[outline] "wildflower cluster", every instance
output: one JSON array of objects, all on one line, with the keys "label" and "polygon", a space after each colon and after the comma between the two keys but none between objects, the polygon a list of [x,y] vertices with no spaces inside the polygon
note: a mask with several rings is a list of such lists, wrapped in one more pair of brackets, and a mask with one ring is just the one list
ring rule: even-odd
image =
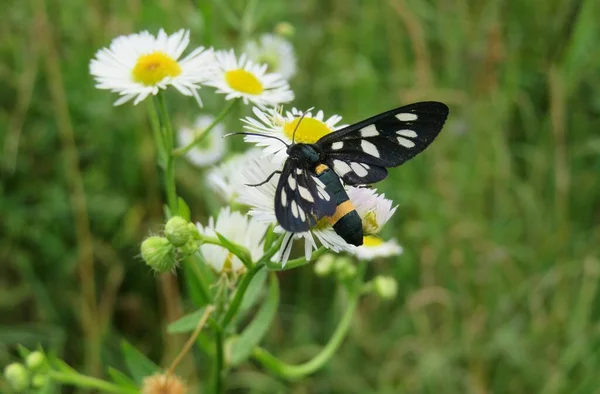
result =
[{"label": "wildflower cluster", "polygon": [[[116,104],[148,102],[148,111],[160,167],[164,176],[166,222],[163,231],[142,241],[140,254],[149,267],[159,273],[174,271],[180,264],[193,279],[187,278],[198,309],[168,327],[173,332],[194,332],[168,370],[163,371],[134,350],[124,346],[125,360],[135,360],[129,370],[135,382],[119,374],[113,383],[86,377],[60,363],[51,377],[55,381],[114,393],[188,393],[187,385],[173,373],[181,358],[192,346],[206,324],[216,345],[209,352],[214,362],[214,372],[209,385],[213,392],[222,392],[224,371],[252,357],[275,373],[293,378],[312,373],[329,359],[348,331],[350,319],[362,294],[373,293],[390,300],[397,292],[395,280],[380,276],[365,284],[363,280],[367,261],[399,254],[403,251],[394,239],[384,239],[379,234],[396,210],[391,201],[373,188],[343,186],[362,223],[363,238],[361,247],[348,244],[324,217],[305,232],[287,232],[275,217],[275,197],[280,173],[288,156],[287,146],[293,142],[310,144],[344,126],[340,115],[326,116],[322,110],[282,109],[282,105],[293,101],[294,95],[288,81],[298,71],[293,46],[283,37],[294,33],[290,24],[279,24],[276,29],[279,35],[268,34],[242,44],[243,52],[200,47],[188,51],[191,40],[189,31],[182,30],[170,35],[161,29],[156,36],[146,31],[116,38],[108,47],[98,51],[89,66],[97,87],[119,94]],[[315,271],[318,276],[334,276],[349,300],[345,314],[323,354],[306,363],[310,368],[280,367],[277,359],[259,346],[260,340],[267,334],[279,302],[279,280],[273,272],[268,278],[268,289],[260,291],[268,276],[258,273],[293,268],[317,260]],[[197,168],[214,166],[205,172],[204,194],[214,202],[214,194],[225,204],[217,213],[194,225],[189,207],[177,193],[175,160],[182,157]],[[195,99],[201,106],[200,89],[210,88],[226,102],[218,115],[200,114],[193,124],[172,126],[164,93],[168,88]],[[235,132],[245,131],[245,141],[256,146],[242,152],[228,154],[224,121],[230,115],[235,103],[249,105]],[[32,373],[34,367],[15,364],[5,369],[5,377],[13,387],[23,390],[39,382]],[[245,330],[236,315],[258,303],[262,298],[263,306]],[[296,243],[300,244],[298,256],[294,255]],[[141,371],[135,365],[148,367]]]},{"label": "wildflower cluster", "polygon": [[[350,246],[323,220],[309,231],[302,233],[286,233],[277,222],[274,211],[274,199],[278,177],[273,177],[268,183],[255,187],[246,185],[262,183],[273,171],[280,170],[287,157],[286,145],[292,142],[313,143],[325,135],[345,126],[340,115],[326,117],[323,111],[301,111],[296,108],[283,112],[279,106],[295,98],[287,80],[296,73],[296,61],[292,45],[279,35],[267,34],[244,44],[244,52],[237,57],[234,50],[218,50],[202,47],[194,49],[186,56],[182,57],[190,42],[190,32],[182,30],[169,36],[161,29],[156,37],[144,32],[115,39],[109,47],[99,51],[89,67],[96,80],[98,88],[111,90],[121,96],[116,105],[132,100],[135,104],[171,86],[184,95],[195,96],[200,103],[198,91],[201,86],[213,87],[228,100],[240,100],[246,104],[254,104],[251,115],[242,119],[244,129],[253,134],[245,136],[246,141],[255,145],[261,150],[251,150],[222,162],[207,174],[208,183],[227,203],[234,204],[239,210],[225,208],[205,226],[198,223],[198,231],[206,236],[213,237],[219,233],[245,247],[256,257],[263,246],[261,242],[269,227],[283,236],[282,247],[273,258],[285,265],[292,252],[293,240],[304,240],[304,257],[308,260],[320,245],[335,252],[348,252],[364,260],[401,254],[401,249],[394,239],[385,241],[377,235],[396,210],[390,201],[373,189],[348,187],[347,192],[362,220],[365,237],[361,247]],[[201,167],[219,163],[226,154],[224,128],[215,117],[203,115],[198,117],[192,126],[182,126],[176,136],[180,151],[192,164]],[[173,268],[178,248],[182,246],[159,237],[150,237],[143,245],[142,254],[152,267],[162,272]],[[241,271],[243,266],[240,261],[229,257],[230,253],[217,245],[205,245],[199,249],[209,264],[217,271]]]}]

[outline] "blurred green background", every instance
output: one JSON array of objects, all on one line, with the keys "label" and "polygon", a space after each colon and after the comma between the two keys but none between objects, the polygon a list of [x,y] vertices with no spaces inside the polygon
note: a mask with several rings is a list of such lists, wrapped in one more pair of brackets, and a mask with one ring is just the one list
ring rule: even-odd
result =
[{"label": "blurred green background", "polygon": [[[190,307],[180,277],[156,277],[137,256],[142,238],[162,228],[161,186],[144,105],[112,107],[115,96],[95,89],[87,67],[96,50],[118,35],[145,30],[190,28],[193,45],[239,48],[243,40],[272,30],[279,21],[294,24],[299,73],[291,82],[299,108],[315,106],[350,123],[397,106],[424,99],[444,101],[452,108],[443,133],[426,153],[395,171],[377,187],[400,206],[384,235],[396,237],[406,250],[401,257],[372,264],[369,272],[395,275],[401,294],[388,304],[373,297],[364,298],[345,344],[327,367],[302,382],[286,383],[262,374],[251,364],[231,374],[228,387],[247,392],[338,393],[600,393],[600,339],[598,278],[600,274],[600,50],[599,2],[595,0],[398,0],[268,1],[96,0],[90,1],[26,0],[3,6],[0,49],[0,132],[2,172],[0,210],[0,366],[12,360],[16,343],[53,349],[75,367],[97,375],[108,365],[120,367],[119,340],[126,338],[158,362],[170,359],[184,338],[165,335],[164,326]],[[330,280],[316,278],[309,267],[282,274],[282,307],[265,345],[287,361],[302,361],[328,338],[341,312]],[[217,207],[207,204],[203,173],[183,163],[178,168],[179,191],[192,207],[193,219],[205,222]],[[194,102],[170,93],[168,103],[177,121],[191,120],[200,113]],[[223,100],[204,88],[205,112],[216,114]],[[241,130],[235,116],[227,124],[229,131]],[[237,24],[227,10],[240,17]]]}]

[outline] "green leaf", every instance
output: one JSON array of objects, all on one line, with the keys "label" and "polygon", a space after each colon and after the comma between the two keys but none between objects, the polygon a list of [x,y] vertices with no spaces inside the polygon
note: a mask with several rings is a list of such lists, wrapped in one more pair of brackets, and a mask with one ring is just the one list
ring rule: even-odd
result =
[{"label": "green leaf", "polygon": [[267,270],[260,270],[254,277],[250,283],[242,300],[240,308],[240,312],[246,311],[256,304],[263,289],[267,274]]},{"label": "green leaf", "polygon": [[180,197],[178,197],[178,215],[187,220],[188,221],[190,221],[191,215],[191,211],[188,205],[185,201],[185,200]]},{"label": "green leaf", "polygon": [[209,295],[204,292],[196,271],[199,269],[197,265],[199,265],[195,259],[189,259],[182,266],[184,273],[183,277],[187,287],[188,293],[193,302],[196,307],[200,307],[206,305],[210,302]]},{"label": "green leaf", "polygon": [[249,251],[245,248],[230,241],[220,233],[216,232],[218,238],[226,249],[227,249],[241,260],[244,265],[249,269],[252,265],[252,262]]},{"label": "green leaf", "polygon": [[111,379],[117,384],[122,387],[134,389],[138,389],[136,382],[122,372],[112,367],[108,367],[107,372]]},{"label": "green leaf", "polygon": [[185,333],[193,331],[196,327],[201,319],[204,313],[206,308],[201,308],[196,311],[186,315],[182,317],[176,321],[168,325],[167,332],[172,334],[177,333]]},{"label": "green leaf", "polygon": [[274,233],[274,229],[272,225],[270,225],[267,229],[266,233],[265,234],[265,240],[263,248],[263,252],[267,252],[272,245],[275,240],[277,236],[278,235]]},{"label": "green leaf", "polygon": [[255,318],[246,328],[232,345],[231,358],[231,365],[238,365],[247,360],[252,351],[260,342],[267,333],[276,314],[279,302],[279,286],[277,278],[275,274],[271,274],[270,280],[269,291],[265,302],[257,314]]},{"label": "green leaf", "polygon": [[18,343],[17,350],[21,358],[24,359],[31,353],[31,351],[25,347]]},{"label": "green leaf", "polygon": [[149,376],[160,370],[158,366],[125,340],[123,340],[121,345],[122,351],[125,361],[130,373],[137,383],[141,384],[144,377]]}]

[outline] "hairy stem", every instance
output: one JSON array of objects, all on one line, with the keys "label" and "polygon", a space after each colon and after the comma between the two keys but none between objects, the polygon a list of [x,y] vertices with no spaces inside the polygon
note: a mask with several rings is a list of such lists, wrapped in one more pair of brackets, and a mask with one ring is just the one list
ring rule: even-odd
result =
[{"label": "hairy stem", "polygon": [[177,215],[178,209],[174,165],[173,154],[174,134],[166,106],[164,95],[162,92],[158,94],[159,110],[161,115],[163,135],[165,154],[166,158],[165,167],[165,186],[170,214],[173,216]]}]

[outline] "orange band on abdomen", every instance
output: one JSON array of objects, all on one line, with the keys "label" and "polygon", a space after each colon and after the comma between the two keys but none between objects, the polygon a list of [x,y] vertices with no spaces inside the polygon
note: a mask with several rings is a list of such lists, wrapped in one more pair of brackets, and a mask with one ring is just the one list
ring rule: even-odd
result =
[{"label": "orange band on abdomen", "polygon": [[334,225],[342,218],[347,214],[355,210],[354,206],[350,200],[348,200],[338,205],[335,212],[333,216],[327,217],[326,216],[326,220],[333,226]]},{"label": "orange band on abdomen", "polygon": [[320,175],[324,172],[330,168],[324,164],[319,164],[315,169],[315,173],[318,175]]}]

